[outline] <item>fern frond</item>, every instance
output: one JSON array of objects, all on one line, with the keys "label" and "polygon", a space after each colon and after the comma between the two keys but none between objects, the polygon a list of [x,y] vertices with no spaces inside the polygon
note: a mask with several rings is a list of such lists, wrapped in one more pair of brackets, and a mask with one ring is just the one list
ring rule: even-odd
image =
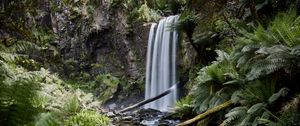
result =
[{"label": "fern frond", "polygon": [[71,117],[67,120],[65,120],[64,125],[67,126],[83,125],[86,126],[105,126],[109,125],[110,121],[109,123],[109,118],[96,112],[90,111],[83,111],[76,114],[76,115]]},{"label": "fern frond", "polygon": [[297,46],[293,48],[292,49],[290,53],[290,54],[298,57],[299,55],[300,57],[300,45]]},{"label": "fern frond", "polygon": [[240,124],[247,115],[247,108],[245,107],[237,107],[232,109],[225,115],[225,119],[226,118],[223,122],[224,126],[234,126]]},{"label": "fern frond", "polygon": [[256,113],[264,109],[267,105],[264,103],[258,103],[252,106],[248,109],[247,113],[251,115],[252,114]]},{"label": "fern frond", "polygon": [[35,123],[35,126],[60,126],[62,125],[58,118],[55,114],[51,113],[41,113],[37,119]]},{"label": "fern frond", "polygon": [[187,29],[188,28],[190,27],[188,26],[195,25],[198,19],[198,18],[195,14],[194,12],[187,10],[185,11],[180,15],[179,19],[175,24],[176,29],[180,31],[183,31]]},{"label": "fern frond", "polygon": [[268,103],[271,104],[273,104],[279,97],[283,97],[286,96],[289,90],[290,89],[284,88],[280,89],[277,93],[275,93],[268,99]]},{"label": "fern frond", "polygon": [[39,84],[40,78],[34,74],[36,72],[29,72],[24,69],[15,66],[0,60],[0,81],[1,79],[0,85],[1,83],[0,90],[0,124],[3,125],[22,125],[26,124],[30,125],[39,111],[39,108],[36,108],[33,104],[33,100],[31,100],[38,96],[37,95],[36,93],[39,88]]},{"label": "fern frond", "polygon": [[281,46],[272,46],[274,47],[266,48],[261,48],[259,52],[265,53],[270,55],[265,58],[264,58],[257,60],[251,64],[250,63],[247,67],[252,70],[247,74],[247,78],[250,80],[253,80],[258,78],[262,76],[264,76],[279,70],[284,68],[288,69],[292,63],[290,60],[294,58],[289,54],[289,49],[287,48],[276,48],[279,47]]},{"label": "fern frond", "polygon": [[76,96],[71,96],[66,103],[63,109],[64,109],[66,113],[68,113],[72,114],[78,112],[80,109],[79,101]]},{"label": "fern frond", "polygon": [[298,39],[300,35],[299,29],[300,31],[299,22],[299,17],[295,11],[293,11],[288,14],[281,13],[276,17],[274,21],[272,21],[270,28],[270,30],[274,35],[276,38],[280,40],[282,44],[288,45],[289,47],[293,47],[298,45],[300,43]]}]

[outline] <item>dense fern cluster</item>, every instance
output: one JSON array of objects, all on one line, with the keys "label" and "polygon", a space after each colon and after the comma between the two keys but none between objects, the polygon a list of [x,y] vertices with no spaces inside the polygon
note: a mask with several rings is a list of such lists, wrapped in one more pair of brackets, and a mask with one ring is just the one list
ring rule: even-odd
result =
[{"label": "dense fern cluster", "polygon": [[286,72],[297,71],[299,58],[298,50],[300,42],[299,40],[300,32],[300,26],[299,22],[300,17],[297,16],[295,12],[292,12],[288,15],[280,13],[266,30],[261,25],[252,33],[247,32],[243,32],[243,37],[237,38],[238,44],[233,54],[236,61],[237,59],[237,67],[246,72],[246,75],[249,80],[255,79],[261,76],[267,75],[271,73],[280,69],[284,68]]},{"label": "dense fern cluster", "polygon": [[224,84],[225,82],[229,82],[235,79],[239,76],[234,67],[230,62],[229,55],[226,53],[219,50],[217,52],[219,56],[216,62],[215,60],[212,65],[204,67],[199,71],[198,76],[196,79],[198,83],[197,87],[195,88],[198,89],[194,91],[195,99],[195,108],[197,112],[203,112],[213,107],[222,103],[230,98],[230,93],[234,91],[237,88],[236,85],[230,84],[231,83]]},{"label": "dense fern cluster", "polygon": [[300,18],[295,11],[289,11],[286,13],[279,13],[269,24],[266,28],[260,25],[252,30],[239,30],[238,36],[234,37],[234,43],[225,49],[216,51],[217,57],[210,65],[204,67],[198,72],[197,83],[191,96],[188,96],[194,98],[191,104],[197,113],[202,113],[229,100],[235,104],[232,107],[207,118],[198,123],[203,125],[212,124],[206,121],[216,116],[223,121],[220,125],[231,126],[241,126],[276,125],[280,126],[291,125],[300,125],[299,120],[299,113],[299,99],[300,89],[297,85],[300,67],[299,49],[300,45],[300,26],[299,21]]},{"label": "dense fern cluster", "polygon": [[91,125],[89,126],[99,125],[104,126],[109,125],[109,118],[101,114],[100,102],[94,99],[93,94],[87,94],[78,89],[76,90],[70,87],[55,74],[51,74],[48,70],[41,68],[40,70],[30,71],[24,67],[31,68],[33,67],[27,67],[28,65],[37,67],[33,59],[30,59],[26,51],[36,46],[30,42],[17,40],[9,40],[13,41],[9,47],[3,43],[0,44],[0,114],[0,125],[11,126],[30,125],[45,126],[76,125]]},{"label": "dense fern cluster", "polygon": [[60,79],[54,74],[50,74],[49,70],[42,69],[39,73],[45,80],[41,83],[42,87],[40,91],[38,91],[38,97],[35,101],[42,109],[43,107],[43,112],[39,114],[39,116],[36,121],[36,126],[41,126],[72,125],[88,125],[86,126],[99,125],[104,126],[109,124],[109,118],[101,114],[102,110],[99,106],[100,102],[94,99],[93,95],[90,93],[87,94],[82,91],[78,89],[75,90],[67,85]]},{"label": "dense fern cluster", "polygon": [[28,71],[21,67],[18,67],[11,63],[0,60],[0,95],[0,124],[8,126],[23,125],[51,126],[70,125],[88,125],[92,126],[97,125],[101,125],[105,126],[109,124],[109,119],[98,112],[102,112],[101,108],[99,108],[100,103],[94,99],[92,94],[87,94],[80,90],[75,90],[69,87],[54,74],[50,74],[49,70],[42,69],[38,71]]},{"label": "dense fern cluster", "polygon": [[41,78],[37,76],[36,72],[28,72],[22,68],[11,65],[1,60],[0,61],[0,116],[0,124],[9,126],[12,125],[21,125],[26,124],[30,125],[34,121],[34,117],[38,114],[39,108],[35,106],[33,101],[37,96],[37,92],[40,86],[38,82]]}]

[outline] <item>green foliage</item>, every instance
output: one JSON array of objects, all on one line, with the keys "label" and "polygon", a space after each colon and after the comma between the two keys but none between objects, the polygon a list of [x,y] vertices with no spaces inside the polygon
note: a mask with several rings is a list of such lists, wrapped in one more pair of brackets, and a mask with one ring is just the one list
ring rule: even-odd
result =
[{"label": "green foliage", "polygon": [[300,125],[300,119],[299,121],[300,116],[299,113],[300,97],[298,94],[296,97],[291,100],[293,101],[288,102],[283,108],[281,111],[282,114],[281,115],[277,121],[275,122],[269,121],[271,120],[267,121],[267,125],[272,126],[270,125],[275,125],[275,124],[279,126],[288,126],[286,125],[293,126]]},{"label": "green foliage", "polygon": [[162,17],[156,12],[147,6],[147,4],[143,4],[138,10],[138,14],[139,14],[138,18],[139,20],[148,22],[153,21],[158,21],[159,17],[160,18]]},{"label": "green foliage", "polygon": [[73,96],[69,99],[68,100],[64,106],[65,107],[63,107],[65,112],[69,112],[70,114],[78,112],[80,109],[79,101],[78,100],[76,96]]},{"label": "green foliage", "polygon": [[88,19],[91,15],[92,17],[93,12],[92,10],[94,9],[92,4],[90,0],[63,0],[63,4],[68,7],[70,8],[71,15],[70,16],[71,19],[82,18]]},{"label": "green foliage", "polygon": [[127,13],[128,13],[128,19],[127,17],[128,24],[135,24],[139,22],[153,22],[157,21],[162,17],[167,15],[176,14],[181,11],[182,11],[183,7],[186,3],[186,0],[143,0],[145,1],[139,0],[128,0],[124,1],[116,0],[111,0],[111,8],[121,7],[125,8]]},{"label": "green foliage", "polygon": [[300,34],[300,16],[297,15],[295,11],[291,11],[287,16],[286,13],[281,13],[276,16],[275,20],[271,22],[270,31],[274,34],[273,36],[279,41],[275,41],[273,42],[278,42],[284,45],[286,45],[290,47],[294,47],[300,44],[299,37],[298,37]]},{"label": "green foliage", "polygon": [[[39,97],[38,93],[42,87],[43,78],[39,73],[44,70],[34,71],[29,71],[25,68],[30,68],[35,70],[40,69],[36,65],[36,61],[29,59],[27,53],[40,48],[38,45],[40,41],[45,40],[42,38],[38,39],[38,37],[44,36],[35,34],[36,36],[32,35],[32,31],[26,31],[28,30],[24,20],[25,17],[24,12],[19,12],[21,10],[27,11],[29,16],[35,10],[27,10],[30,9],[24,6],[36,6],[30,1],[18,2],[14,1],[10,1],[9,5],[5,7],[5,13],[0,14],[1,17],[5,15],[8,20],[1,20],[2,28],[8,28],[4,30],[12,30],[12,31],[12,36],[8,35],[1,38],[0,51],[0,79],[0,119],[0,125],[33,125],[35,118],[43,109],[40,105],[41,102],[38,102]],[[15,18],[13,14],[17,13],[18,11],[19,18],[11,22],[9,21]],[[28,41],[29,38],[38,40],[36,42]],[[21,34],[17,37],[13,35],[14,32]],[[20,23],[24,23],[17,26],[14,24],[15,22]],[[14,8],[18,10],[8,10],[8,8]],[[12,15],[6,15],[7,13],[6,12],[11,12]]]},{"label": "green foliage", "polygon": [[228,54],[219,50],[217,52],[219,56],[216,61],[215,61],[209,66],[207,66],[203,68],[199,71],[198,76],[196,79],[197,83],[198,83],[196,89],[193,94],[195,98],[194,100],[195,108],[198,113],[203,112],[210,108],[214,107],[220,104],[229,99],[230,99],[231,94],[235,91],[238,86],[239,85],[231,84],[225,84],[225,82],[228,82],[237,79],[239,75],[238,74],[235,68],[231,63]]},{"label": "green foliage", "polygon": [[36,119],[35,126],[61,126],[61,122],[55,114],[51,113],[47,112],[49,113],[42,113],[37,117],[38,119],[37,121]]},{"label": "green foliage", "polygon": [[[268,102],[269,97],[271,97],[275,92],[275,88],[276,82],[275,84],[276,79],[271,78],[273,79],[258,80],[251,82],[246,83],[248,84],[243,85],[244,88],[237,91],[233,94],[231,98],[232,102],[237,103],[235,104],[239,103],[243,105],[250,105],[254,103],[264,102]],[[278,100],[276,99],[272,100],[274,101]]]},{"label": "green foliage", "polygon": [[[5,20],[0,20],[1,28],[1,40],[0,38],[1,46],[0,44],[1,55],[6,58],[6,62],[9,59],[29,70],[39,70],[42,63],[47,63],[41,61],[49,61],[51,60],[44,57],[51,55],[45,53],[48,52],[53,51],[53,56],[57,57],[58,52],[57,52],[56,48],[48,42],[53,41],[54,37],[54,33],[50,27],[48,21],[47,23],[40,21],[48,17],[48,12],[42,11],[47,8],[43,5],[49,4],[48,2],[44,3],[40,1],[29,0],[23,1],[13,0],[1,2],[3,12],[0,13],[0,18]],[[28,57],[35,58],[35,61],[28,59]],[[18,56],[15,55],[18,54]]]},{"label": "green foliage", "polygon": [[1,56],[0,54],[0,59],[4,61],[4,62],[15,63],[19,60],[25,60],[27,56],[25,55],[15,54],[18,52],[23,52],[27,51],[35,45],[27,41],[21,41],[15,38],[9,37],[8,38],[4,38],[0,39],[1,42],[0,46],[0,50]]},{"label": "green foliage", "polygon": [[[110,74],[101,74],[96,76],[92,81],[88,81],[91,77],[90,78],[89,74],[85,73],[86,75],[86,77],[82,76],[85,74],[81,74],[80,79],[81,77],[83,81],[78,81],[70,80],[66,83],[70,84],[72,89],[80,89],[79,92],[83,92],[81,90],[85,91],[86,92],[92,92],[86,95],[91,95],[91,100],[94,94],[98,100],[103,103],[104,102],[113,97],[114,93],[116,92],[119,85],[121,85],[121,80],[118,78]],[[130,87],[131,84],[128,84],[123,87],[126,91],[126,86]],[[141,85],[140,83],[139,85]],[[85,93],[84,94],[85,96]]]},{"label": "green foliage", "polygon": [[93,81],[92,83],[93,87],[92,85],[91,88],[98,92],[102,92],[98,94],[100,94],[101,95],[97,97],[100,99],[102,100],[100,101],[105,101],[112,97],[113,95],[113,93],[115,93],[119,84],[120,84],[120,80],[116,77],[115,77],[110,74],[101,74],[103,75],[98,75],[95,79],[94,83]]},{"label": "green foliage", "polygon": [[194,109],[193,102],[193,97],[189,96],[187,96],[185,97],[180,100],[176,102],[176,106],[175,109],[176,113],[175,114],[180,118],[182,118],[192,114],[193,112],[193,107]]},{"label": "green foliage", "polygon": [[144,2],[139,0],[126,0],[128,1],[124,1],[122,5],[125,7],[126,11],[128,14],[127,20],[129,25],[138,23],[139,22],[153,22],[157,21],[161,18],[161,14],[156,10],[148,6],[150,5],[145,0]]},{"label": "green foliage", "polygon": [[[271,106],[274,101],[276,101],[279,97],[280,96],[285,96],[286,94],[285,89],[281,89],[283,90],[275,94],[275,84],[272,80],[270,81],[266,80],[264,81],[260,81],[256,80],[258,81],[250,82],[248,83],[245,88],[239,90],[233,93],[231,97],[232,102],[236,104],[240,104],[243,106],[236,107],[232,109],[225,115],[226,119],[224,122],[224,124],[229,126],[234,125],[258,125],[259,123],[259,119],[269,119],[271,113],[267,108]],[[276,96],[274,95],[278,95],[278,97]]]},{"label": "green foliage", "polygon": [[82,110],[82,111],[75,113],[69,116],[62,116],[56,113],[41,113],[37,120],[35,124],[35,126],[62,126],[60,125],[69,126],[76,126],[74,125],[83,126],[106,126],[110,124],[109,118],[105,116],[94,111],[86,110]]},{"label": "green foliage", "polygon": [[195,12],[187,10],[183,12],[182,12],[180,16],[178,21],[177,21],[175,25],[177,30],[182,31],[187,31],[189,28],[194,26],[195,24],[196,26],[196,23],[198,19],[198,18],[195,13]]},{"label": "green foliage", "polygon": [[4,61],[0,60],[0,116],[0,124],[9,126],[12,125],[30,125],[34,119],[35,116],[39,113],[40,109],[34,105],[33,99],[37,98],[37,91],[39,90],[41,77],[38,74],[38,72],[34,71],[29,72],[24,69],[20,67],[17,67]]},{"label": "green foliage", "polygon": [[[248,125],[258,126],[259,125],[296,125],[299,123],[294,119],[300,116],[292,113],[297,109],[285,109],[288,111],[278,111],[278,106],[286,103],[282,99],[293,95],[299,92],[298,86],[292,84],[288,85],[283,84],[295,81],[294,77],[299,75],[299,46],[299,16],[294,12],[288,15],[280,13],[270,24],[267,28],[260,26],[256,27],[253,31],[249,32],[245,31],[238,31],[242,34],[235,38],[236,42],[233,49],[223,49],[226,50],[234,50],[229,54],[225,53],[222,51],[217,51],[218,56],[215,61],[211,64],[202,68],[199,72],[196,81],[198,82],[192,96],[196,97],[193,101],[197,113],[201,113],[225,101],[230,100],[235,104],[234,108],[230,108],[225,115],[226,118],[221,125],[235,126]],[[201,37],[193,39],[200,42],[204,42]],[[217,29],[225,29],[221,27]],[[199,33],[193,35],[201,35]],[[288,78],[286,75],[288,73]]]},{"label": "green foliage", "polygon": [[42,84],[42,90],[38,92],[38,97],[36,100],[37,106],[42,107],[45,113],[41,113],[39,117],[36,118],[36,125],[43,125],[43,124],[51,126],[60,125],[76,125],[74,124],[83,125],[91,125],[95,124],[100,125],[107,125],[109,122],[108,118],[103,115],[97,113],[103,110],[99,107],[100,103],[99,101],[95,100],[94,96],[90,93],[86,93],[79,89],[74,89],[69,85],[60,79],[55,74],[51,74],[48,70],[42,69],[39,74],[41,76],[44,78]]},{"label": "green foliage", "polygon": [[271,22],[269,27],[266,29],[261,26],[258,26],[253,33],[251,32],[242,32],[243,37],[238,38],[239,40],[238,39],[239,44],[243,45],[248,44],[256,44],[262,46],[266,46],[274,44],[281,44],[289,47],[293,47],[299,44],[299,42],[296,37],[300,35],[299,29],[299,22],[300,20],[295,11],[291,11],[290,14],[282,13],[278,14],[275,19]]},{"label": "green foliage", "polygon": [[235,49],[234,56],[237,63],[237,67],[241,68],[241,71],[247,73],[247,79],[252,80],[269,74],[284,68],[287,73],[296,69],[299,64],[293,61],[299,61],[298,54],[291,52],[297,52],[298,44],[300,44],[297,36],[300,36],[299,28],[299,18],[294,12],[288,15],[279,14],[271,24],[269,27],[269,30],[265,30],[261,25],[253,32],[255,33],[244,32],[242,37],[237,38],[238,42],[239,42]]},{"label": "green foliage", "polygon": [[103,75],[98,75],[95,80],[97,82],[104,83],[106,85],[111,86],[115,86],[120,83],[120,80],[119,79],[115,77],[110,74],[101,74]]},{"label": "green foliage", "polygon": [[21,1],[15,0],[11,0],[9,1],[5,1],[1,2],[1,6],[4,8],[1,8],[0,18],[6,20],[1,20],[0,22],[1,26],[0,28],[8,31],[11,33],[16,33],[27,39],[31,37],[31,33],[29,28],[27,24],[26,23],[28,15],[32,16],[33,15],[37,15],[37,13],[36,9],[38,6],[38,2],[36,2],[32,0]]},{"label": "green foliage", "polygon": [[39,100],[40,104],[45,110],[62,113],[67,114],[73,114],[77,112],[82,109],[89,109],[101,111],[98,106],[100,103],[96,100],[94,98],[92,94],[90,93],[86,93],[79,89],[74,90],[61,80],[57,77],[57,75],[50,74],[48,70],[44,70],[44,72],[41,72],[40,75],[43,75],[45,81],[42,84],[42,89],[39,93]]},{"label": "green foliage", "polygon": [[67,126],[72,126],[76,125],[81,126],[105,126],[109,125],[109,118],[100,114],[96,112],[90,111],[82,111],[71,117],[67,120],[66,120],[64,124]]}]

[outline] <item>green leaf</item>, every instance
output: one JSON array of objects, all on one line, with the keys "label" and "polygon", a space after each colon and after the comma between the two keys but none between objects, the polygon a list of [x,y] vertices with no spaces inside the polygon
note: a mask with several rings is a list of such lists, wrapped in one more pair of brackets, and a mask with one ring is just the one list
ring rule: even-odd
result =
[{"label": "green leaf", "polygon": [[249,114],[253,114],[261,110],[266,107],[266,104],[264,103],[258,103],[254,105],[246,112]]},{"label": "green leaf", "polygon": [[240,99],[241,100],[240,96],[242,95],[242,91],[241,90],[237,90],[239,91],[236,91],[232,94],[231,99],[231,101],[235,104],[239,103]]},{"label": "green leaf", "polygon": [[79,111],[80,110],[80,106],[78,98],[74,95],[69,99],[68,103],[67,101],[64,107],[64,110],[69,113],[75,113]]},{"label": "green leaf", "polygon": [[270,104],[272,104],[280,97],[282,97],[287,95],[289,90],[288,88],[281,88],[280,91],[279,91],[271,96],[268,100],[269,105]]}]

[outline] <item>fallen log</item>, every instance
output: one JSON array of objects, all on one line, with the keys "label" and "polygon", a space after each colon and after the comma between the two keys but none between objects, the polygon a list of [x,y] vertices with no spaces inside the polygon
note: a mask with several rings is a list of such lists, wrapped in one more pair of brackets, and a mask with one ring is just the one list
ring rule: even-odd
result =
[{"label": "fallen log", "polygon": [[120,111],[118,112],[121,113],[122,113],[133,109],[144,105],[156,100],[161,98],[172,92],[172,90],[175,90],[176,88],[180,88],[179,89],[184,86],[184,84],[188,81],[188,77],[186,76],[184,76],[179,79],[180,80],[179,83],[178,83],[174,85],[170,88],[167,90],[156,96],[142,101],[133,105],[123,109]]},{"label": "fallen log", "polygon": [[232,105],[233,105],[232,101],[230,100],[228,101],[227,101],[215,107],[210,109],[203,113],[202,113],[191,119],[177,125],[175,126],[187,126],[192,124],[196,122],[206,118],[211,115],[215,113],[225,109],[231,106]]},{"label": "fallen log", "polygon": [[123,109],[119,112],[122,113],[133,109],[144,105],[151,102],[161,98],[172,92],[177,86],[179,84],[176,84],[174,85],[170,88],[162,93],[156,96],[142,101],[126,108]]}]

